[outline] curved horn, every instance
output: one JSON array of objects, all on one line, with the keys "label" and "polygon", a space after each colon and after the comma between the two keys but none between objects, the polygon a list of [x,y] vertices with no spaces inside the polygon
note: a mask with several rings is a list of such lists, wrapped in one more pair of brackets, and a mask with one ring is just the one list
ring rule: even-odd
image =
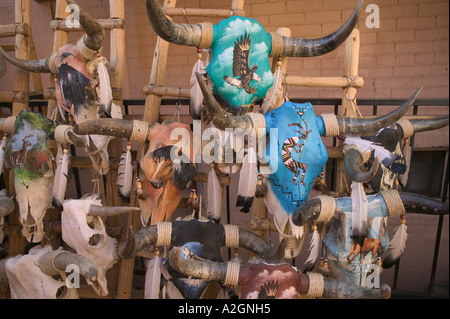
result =
[{"label": "curved horn", "polygon": [[347,174],[351,180],[360,183],[365,183],[369,181],[374,177],[378,170],[379,166],[379,161],[378,157],[375,157],[374,162],[369,171],[364,172],[360,169],[363,164],[363,157],[361,153],[357,150],[353,148],[349,148],[345,153],[344,158],[344,167]]},{"label": "curved horn", "polygon": [[127,259],[134,258],[144,247],[149,246],[155,245],[157,241],[158,235],[158,230],[156,225],[152,225],[144,228],[135,233],[131,225],[129,228],[128,237],[120,246],[119,253],[121,258]]},{"label": "curved horn", "polygon": [[[441,117],[443,118],[429,119],[410,119],[409,122],[413,130],[412,129],[414,135],[416,133],[423,132],[438,129],[446,126],[449,125],[449,117]],[[401,120],[395,124],[399,125],[401,127],[405,135],[405,131],[406,127],[404,127],[404,122],[400,122],[403,120]],[[407,121],[409,120],[404,120]],[[409,136],[404,136],[407,137]]]},{"label": "curved horn", "polygon": [[68,5],[75,5],[78,7],[79,11],[80,24],[86,33],[87,34],[83,38],[84,43],[87,48],[94,51],[99,51],[102,47],[104,39],[104,32],[103,27],[85,12],[82,7],[78,5],[75,1],[71,0],[66,0]]},{"label": "curved horn", "polygon": [[321,213],[322,209],[322,202],[321,198],[317,197],[307,201],[297,207],[292,216],[292,220],[294,224],[298,226],[302,226],[309,222],[316,221],[319,217]]},{"label": "curved horn", "polygon": [[158,0],[147,0],[146,3],[147,12],[149,20],[156,34],[163,39],[169,42],[181,45],[200,47],[201,46],[203,30],[202,32],[202,24],[182,24],[174,23],[167,18],[161,9]]},{"label": "curved horn", "polygon": [[0,78],[3,77],[7,70],[7,67],[6,62],[2,54],[0,54]]},{"label": "curved horn", "polygon": [[50,251],[39,258],[38,264],[42,272],[47,275],[51,276],[59,274],[61,272],[66,272],[67,266],[72,265],[77,265],[79,268],[81,276],[82,275],[87,279],[91,281],[96,281],[98,274],[97,270],[95,266],[90,259],[83,256],[65,251]]},{"label": "curved horn", "polygon": [[274,258],[276,254],[276,250],[262,238],[251,231],[239,227],[239,247],[241,247],[251,251],[262,257],[264,259],[270,259]]},{"label": "curved horn", "polygon": [[188,276],[191,276],[197,278],[211,280],[224,281],[226,277],[227,271],[228,263],[193,259],[194,258],[183,258],[184,253],[183,251],[183,247],[173,247],[169,254],[169,260],[170,266],[178,272]]},{"label": "curved horn", "polygon": [[[420,87],[411,97],[398,108],[390,113],[379,117],[362,119],[360,118],[354,118],[339,116],[336,115],[334,125],[329,125],[322,114],[322,119],[324,119],[327,134],[327,136],[350,135],[365,135],[372,134],[379,131],[381,129],[389,126],[400,119],[408,110],[415,100],[423,87]],[[333,130],[333,126],[339,129]]]},{"label": "curved horn", "polygon": [[360,0],[357,6],[354,10],[349,18],[341,27],[331,34],[317,39],[304,39],[282,36],[283,48],[281,56],[290,57],[310,57],[323,55],[334,50],[342,44],[349,36],[357,24],[362,7],[363,0]]},{"label": "curved horn", "polygon": [[89,214],[93,216],[106,217],[111,216],[115,216],[127,213],[136,211],[140,211],[140,209],[136,207],[124,206],[119,207],[115,206],[90,205],[89,208]]},{"label": "curved horn", "polygon": [[248,115],[242,116],[236,116],[228,115],[224,109],[219,104],[206,84],[205,81],[200,73],[196,72],[197,79],[203,94],[206,106],[209,114],[215,126],[223,131],[227,128],[239,128],[244,131],[247,129],[254,127],[252,120]]},{"label": "curved horn", "polygon": [[449,215],[449,205],[445,202],[421,195],[405,192],[399,192],[400,197],[407,213],[418,213],[432,215]]},{"label": "curved horn", "polygon": [[10,63],[19,68],[30,72],[41,73],[55,73],[50,66],[53,61],[52,56],[45,59],[35,60],[25,60],[19,59],[10,55],[0,46],[0,53],[4,58],[6,60]]}]

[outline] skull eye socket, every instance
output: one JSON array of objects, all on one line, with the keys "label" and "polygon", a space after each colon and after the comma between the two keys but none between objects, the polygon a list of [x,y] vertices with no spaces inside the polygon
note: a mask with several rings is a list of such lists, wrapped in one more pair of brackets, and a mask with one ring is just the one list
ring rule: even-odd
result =
[{"label": "skull eye socket", "polygon": [[154,188],[156,189],[160,189],[163,185],[162,181],[158,180],[157,181],[153,181],[149,180],[150,185]]}]

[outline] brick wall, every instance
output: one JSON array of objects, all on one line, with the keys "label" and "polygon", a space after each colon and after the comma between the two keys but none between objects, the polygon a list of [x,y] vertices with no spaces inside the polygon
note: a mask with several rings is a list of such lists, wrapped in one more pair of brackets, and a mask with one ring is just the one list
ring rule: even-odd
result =
[{"label": "brick wall", "polygon": [[[359,98],[405,98],[420,85],[425,85],[420,97],[425,98],[448,98],[449,82],[448,78],[449,54],[449,33],[448,18],[449,2],[445,0],[365,0],[358,27],[361,32],[360,70],[359,75],[365,79],[365,86],[357,92]],[[319,37],[330,33],[340,26],[348,17],[356,4],[356,0],[246,0],[245,5],[246,16],[254,18],[262,24],[268,32],[275,31],[280,27],[289,27],[294,37]],[[126,19],[128,70],[125,82],[125,98],[143,98],[142,88],[148,81],[156,40],[155,34],[151,28],[146,15],[145,1],[126,0]],[[288,65],[288,74],[312,76],[343,76],[343,46],[333,52],[321,57],[309,58],[291,58]],[[187,87],[192,66],[196,59],[195,48],[171,45],[167,71],[167,85]],[[50,2],[46,1],[39,2],[32,1],[32,28],[38,56],[43,57],[49,54],[53,36],[49,28],[51,17]],[[341,92],[337,89],[313,89],[292,87],[288,90],[291,97],[341,97]],[[109,0],[80,0],[79,2],[94,18],[107,18],[109,14]],[[228,8],[232,1],[202,0],[177,0],[177,7]],[[0,23],[7,24],[13,22],[14,0],[0,0]],[[365,21],[371,13],[365,10],[369,4],[377,4],[380,10],[380,28],[368,28]],[[0,81],[0,85],[8,87],[11,82],[8,78],[9,73]],[[107,36],[103,53],[108,57],[109,47],[109,32]],[[200,18],[189,17],[189,23],[201,22]],[[186,22],[184,17],[176,17],[175,22]],[[71,39],[76,39],[80,34],[71,34]],[[2,39],[2,43],[11,43],[10,39]],[[214,23],[218,19],[209,19]]]}]

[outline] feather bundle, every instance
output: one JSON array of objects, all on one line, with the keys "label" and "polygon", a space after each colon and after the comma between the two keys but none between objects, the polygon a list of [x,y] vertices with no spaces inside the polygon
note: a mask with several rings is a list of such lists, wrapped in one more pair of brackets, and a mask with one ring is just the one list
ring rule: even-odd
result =
[{"label": "feather bundle", "polygon": [[392,240],[391,240],[388,248],[387,253],[383,261],[383,268],[389,268],[396,264],[399,259],[404,252],[406,246],[407,234],[407,228],[406,224],[402,223],[395,229]]},{"label": "feather bundle", "polygon": [[118,169],[118,174],[117,183],[119,196],[126,202],[130,202],[130,197],[132,188],[133,174],[133,169],[131,151],[131,143],[129,142],[126,148],[126,152],[122,154]]},{"label": "feather bundle", "polygon": [[275,108],[277,103],[278,97],[281,92],[282,88],[282,83],[283,75],[281,69],[281,61],[278,61],[277,69],[276,70],[274,74],[274,82],[272,86],[268,91],[262,103],[260,113],[265,114]]},{"label": "feather bundle", "polygon": [[398,158],[398,156],[390,152],[381,145],[377,143],[372,142],[368,140],[363,139],[359,137],[355,137],[347,136],[344,143],[349,145],[353,144],[358,147],[361,152],[364,153],[374,150],[374,156],[378,158],[381,164],[382,164],[386,167],[390,167],[394,161]]},{"label": "feather bundle", "polygon": [[105,65],[102,57],[100,56],[97,70],[98,74],[98,82],[100,86],[99,103],[99,108],[98,113],[100,117],[111,117],[112,96],[112,92],[109,75],[108,71]]},{"label": "feather bundle", "polygon": [[8,141],[8,140],[6,136],[4,136],[0,144],[0,175],[3,173],[4,165],[5,152]]},{"label": "feather bundle", "polygon": [[254,147],[248,147],[248,153],[244,156],[242,168],[241,167],[238,189],[238,195],[236,203],[236,207],[242,207],[241,212],[248,213],[252,205],[256,190],[258,179],[257,155]]},{"label": "feather bundle", "polygon": [[63,204],[65,196],[67,184],[68,174],[68,168],[70,160],[70,156],[67,148],[64,148],[62,154],[61,154],[57,163],[57,168],[55,174],[52,192],[52,205],[57,209],[61,211],[63,210]]},{"label": "feather bundle", "polygon": [[411,154],[412,150],[410,140],[406,138],[403,142],[402,151],[404,157],[406,168],[405,172],[399,176],[399,180],[404,189],[406,186],[407,185],[409,172],[411,159]]},{"label": "feather bundle", "polygon": [[321,244],[320,235],[318,231],[317,230],[317,226],[313,226],[313,232],[310,239],[309,248],[309,255],[306,261],[305,262],[305,267],[304,272],[307,272],[312,271],[320,255],[320,250]]},{"label": "feather bundle", "polygon": [[146,265],[147,269],[145,276],[145,294],[144,299],[159,299],[162,269],[162,260],[157,253],[154,258],[147,261]]},{"label": "feather bundle", "polygon": [[199,73],[203,75],[206,74],[206,68],[205,64],[201,59],[201,53],[199,53],[199,57],[193,68],[192,73],[190,80],[190,113],[193,119],[200,119],[203,102],[203,95],[195,73]]},{"label": "feather bundle", "polygon": [[221,217],[222,199],[222,188],[216,173],[214,167],[213,166],[208,174],[207,202],[207,218],[212,220],[216,222],[220,221]]},{"label": "feather bundle", "polygon": [[352,191],[351,195],[352,201],[352,233],[351,237],[355,239],[360,239],[366,235],[367,229],[368,200],[363,187],[361,183],[352,182],[351,187]]}]

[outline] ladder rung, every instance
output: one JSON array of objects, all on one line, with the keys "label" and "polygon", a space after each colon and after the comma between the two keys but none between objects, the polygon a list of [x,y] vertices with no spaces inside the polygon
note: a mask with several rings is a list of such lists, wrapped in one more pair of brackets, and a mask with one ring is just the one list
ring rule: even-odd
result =
[{"label": "ladder rung", "polygon": [[[120,18],[116,18],[112,19],[95,19],[104,29],[109,30],[116,29],[114,28],[123,29],[124,27],[124,19]],[[52,20],[50,23],[50,27],[52,31],[56,31],[57,30],[69,32],[72,31],[83,31],[82,27],[77,28],[73,27],[68,27],[66,24],[66,20]]]},{"label": "ladder rung", "polygon": [[21,34],[27,36],[31,35],[31,29],[29,25],[25,23],[16,23],[18,24],[14,24],[0,25],[0,37],[9,37],[14,36],[18,34]]},{"label": "ladder rung", "polygon": [[[327,87],[344,88],[351,84],[345,76],[341,77],[317,77],[295,76],[288,76],[286,79],[287,85],[299,86],[308,87]],[[364,80],[362,77],[358,77],[355,82],[357,88],[361,88],[364,84]]]},{"label": "ladder rung", "polygon": [[163,7],[162,9],[165,14],[169,16],[192,16],[212,18],[226,18],[230,17],[234,15],[244,16],[246,11],[238,9],[211,9],[189,8],[183,8]]},{"label": "ladder rung", "polygon": [[151,94],[159,96],[167,96],[185,98],[190,98],[190,90],[181,88],[171,87],[162,86],[162,85],[149,84],[149,85],[144,86],[143,90],[144,94],[148,95]]}]

